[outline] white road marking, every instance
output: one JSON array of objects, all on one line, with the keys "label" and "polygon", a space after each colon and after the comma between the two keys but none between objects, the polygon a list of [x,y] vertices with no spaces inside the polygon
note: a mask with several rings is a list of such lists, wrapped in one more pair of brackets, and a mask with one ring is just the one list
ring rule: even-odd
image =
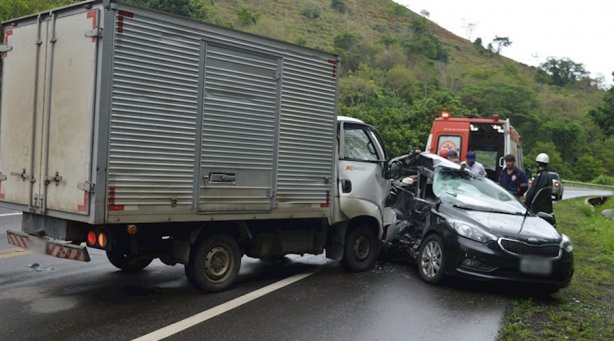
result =
[{"label": "white road marking", "polygon": [[245,304],[284,287],[299,281],[317,272],[317,271],[304,272],[284,279],[254,291],[217,306],[187,318],[135,339],[132,341],[159,340],[168,337],[219,315]]},{"label": "white road marking", "polygon": [[9,249],[4,249],[0,250],[0,259],[10,258],[13,257],[27,254],[31,253],[29,251],[21,248],[13,248]]},{"label": "white road marking", "polygon": [[22,215],[22,213],[20,212],[16,212],[18,213],[12,213],[0,214],[0,217],[13,216],[18,215]]}]

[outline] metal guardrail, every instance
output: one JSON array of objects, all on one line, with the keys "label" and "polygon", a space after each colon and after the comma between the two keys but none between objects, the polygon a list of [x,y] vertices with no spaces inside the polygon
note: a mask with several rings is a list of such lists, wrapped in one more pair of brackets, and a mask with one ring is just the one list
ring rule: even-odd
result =
[{"label": "metal guardrail", "polygon": [[610,190],[614,190],[614,186],[609,185],[605,185],[590,183],[581,182],[575,181],[561,179],[564,184],[577,185],[589,187],[594,187],[606,189]]}]

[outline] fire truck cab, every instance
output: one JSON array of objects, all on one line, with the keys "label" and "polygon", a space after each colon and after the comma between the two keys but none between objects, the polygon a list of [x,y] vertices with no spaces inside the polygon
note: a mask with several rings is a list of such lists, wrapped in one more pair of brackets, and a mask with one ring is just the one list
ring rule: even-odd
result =
[{"label": "fire truck cab", "polygon": [[466,160],[467,152],[471,150],[475,151],[477,161],[483,164],[489,178],[498,183],[500,171],[505,167],[504,155],[511,154],[515,156],[517,168],[522,169],[522,152],[519,133],[511,125],[508,119],[501,119],[497,114],[488,118],[472,117],[452,117],[449,112],[443,112],[440,117],[435,118],[427,143],[426,150],[432,153],[438,153],[444,148],[457,151],[461,161]]}]

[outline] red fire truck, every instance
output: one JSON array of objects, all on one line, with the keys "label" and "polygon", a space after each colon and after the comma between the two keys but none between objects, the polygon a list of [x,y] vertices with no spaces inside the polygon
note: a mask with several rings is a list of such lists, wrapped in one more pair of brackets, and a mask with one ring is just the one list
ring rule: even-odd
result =
[{"label": "red fire truck", "polygon": [[520,135],[511,125],[508,119],[501,119],[498,114],[488,118],[472,117],[452,117],[449,112],[443,112],[434,122],[427,143],[426,150],[432,153],[438,153],[444,148],[457,151],[461,160],[465,160],[468,151],[472,150],[476,152],[476,160],[483,164],[489,178],[498,181],[501,169],[505,166],[503,158],[507,153],[515,156],[517,168],[522,169],[522,153]]}]

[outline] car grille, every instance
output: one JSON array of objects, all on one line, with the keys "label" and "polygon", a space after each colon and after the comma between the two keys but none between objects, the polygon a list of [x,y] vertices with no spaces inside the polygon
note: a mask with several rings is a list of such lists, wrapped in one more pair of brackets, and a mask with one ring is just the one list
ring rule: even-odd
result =
[{"label": "car grille", "polygon": [[557,244],[531,245],[522,242],[513,240],[505,239],[501,239],[499,243],[503,250],[512,253],[520,255],[530,255],[535,256],[550,257],[554,258],[559,256],[560,248],[561,247]]}]

